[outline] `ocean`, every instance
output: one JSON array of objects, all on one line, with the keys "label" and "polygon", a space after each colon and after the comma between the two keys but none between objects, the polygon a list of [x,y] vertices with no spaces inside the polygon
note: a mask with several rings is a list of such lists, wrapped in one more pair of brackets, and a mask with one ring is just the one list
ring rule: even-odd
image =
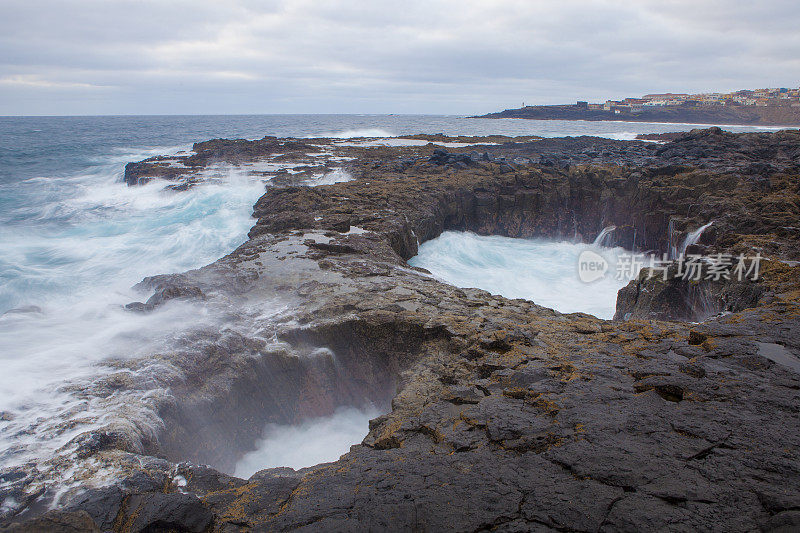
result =
[{"label": "ocean", "polygon": [[[609,122],[502,120],[471,119],[454,116],[332,115],[257,115],[245,116],[4,117],[0,117],[0,366],[0,468],[41,461],[82,431],[102,422],[109,399],[86,399],[73,394],[69,384],[89,380],[114,359],[145,355],[169,342],[177,334],[175,326],[192,313],[178,306],[158,314],[135,315],[124,310],[123,305],[141,298],[131,287],[148,275],[186,271],[212,262],[243,242],[253,222],[250,212],[266,186],[259,180],[232,169],[225,180],[195,187],[185,192],[164,191],[161,183],[129,188],[121,181],[125,163],[190,149],[193,142],[214,138],[259,138],[267,135],[299,137],[326,136],[336,137],[385,136],[417,133],[535,135],[548,136],[591,135],[630,140],[638,134],[692,129],[693,125]],[[726,127],[734,131],[766,130],[770,128]],[[493,248],[492,253],[501,258],[504,249]],[[192,321],[201,322],[206,318],[191,315]]]}]

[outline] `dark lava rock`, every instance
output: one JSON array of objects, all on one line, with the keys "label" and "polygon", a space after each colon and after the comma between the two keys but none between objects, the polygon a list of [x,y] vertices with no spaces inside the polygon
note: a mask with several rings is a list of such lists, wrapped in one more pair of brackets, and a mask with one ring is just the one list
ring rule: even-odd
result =
[{"label": "dark lava rock", "polygon": [[168,285],[164,286],[160,286],[152,296],[145,302],[133,302],[125,305],[126,309],[137,312],[142,312],[151,311],[167,302],[167,301],[177,299],[181,300],[194,299],[204,299],[205,295],[200,288],[195,286],[175,285]]},{"label": "dark lava rock", "polygon": [[122,516],[118,518],[122,531],[178,531],[190,533],[201,533],[207,530],[213,519],[213,515],[195,495],[176,493],[167,494],[157,493],[129,496],[125,502]]},{"label": "dark lava rock", "polygon": [[4,533],[98,533],[102,531],[94,522],[88,513],[84,511],[51,511],[40,517],[29,520],[23,523],[17,523],[0,529]]},{"label": "dark lava rock", "polygon": [[[66,496],[62,509],[36,518],[32,510],[24,527],[83,525],[117,530],[254,531],[725,531],[792,530],[800,507],[800,375],[795,366],[800,347],[800,235],[792,229],[799,219],[797,133],[731,134],[714,130],[686,135],[660,146],[587,137],[536,140],[481,147],[488,155],[478,161],[465,150],[439,151],[433,146],[347,148],[336,153],[351,157],[354,181],[316,187],[270,187],[257,202],[249,241],[214,264],[183,274],[151,277],[139,287],[154,292],[151,305],[182,297],[227,318],[226,327],[199,330],[156,357],[113,362],[119,370],[147,368],[156,361],[171,372],[106,377],[77,392],[94,401],[151,387],[149,379],[169,393],[151,401],[162,423],[153,435],[124,419],[104,432],[119,439],[83,438],[89,458],[114,467],[121,478],[109,488]],[[762,277],[751,283],[694,284],[639,279],[621,291],[618,310],[631,319],[606,321],[583,314],[562,314],[530,302],[447,285],[406,265],[420,244],[450,229],[509,236],[592,240],[604,226],[616,225],[614,245],[663,253],[711,219],[715,228],[696,244],[704,253],[760,253],[765,257]],[[383,405],[364,440],[336,461],[302,470],[267,469],[246,480],[227,475],[242,455],[253,448],[266,424],[293,424],[333,413],[338,406]],[[211,141],[197,145],[197,167],[216,160],[245,161],[265,153],[306,152],[308,141],[266,139],[259,141]],[[721,313],[697,323],[691,290]],[[745,174],[754,162],[769,162],[768,187]],[[33,489],[44,474],[24,470],[13,490]],[[262,318],[275,302],[283,306],[279,318]],[[554,165],[518,164],[516,159],[543,160]],[[75,457],[54,464],[67,471]]]},{"label": "dark lava rock", "polygon": [[436,149],[428,160],[429,161],[437,165],[449,165],[461,168],[466,168],[475,164],[475,160],[469,154],[454,154],[442,149]]}]

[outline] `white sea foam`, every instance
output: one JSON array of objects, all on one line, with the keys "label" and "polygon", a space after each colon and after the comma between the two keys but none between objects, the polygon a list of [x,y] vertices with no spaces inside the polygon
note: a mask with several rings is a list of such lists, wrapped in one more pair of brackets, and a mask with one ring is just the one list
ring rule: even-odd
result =
[{"label": "white sea foam", "polygon": [[366,147],[391,146],[392,147],[418,146],[424,146],[429,144],[433,144],[444,147],[453,148],[482,145],[495,145],[498,143],[473,143],[455,142],[433,141],[418,139],[412,139],[389,137],[391,138],[378,138],[352,141],[342,142],[337,142],[337,146]]},{"label": "white sea foam", "polygon": [[[437,238],[421,244],[418,255],[408,261],[410,265],[424,268],[443,281],[461,287],[473,287],[511,298],[523,298],[562,312],[583,312],[607,319],[612,319],[615,309],[617,293],[630,279],[616,279],[618,255],[625,251],[621,248],[603,248],[595,245],[489,236],[481,236],[471,233],[447,231]],[[583,283],[578,276],[578,259],[582,251],[589,249],[601,255],[609,262],[607,275],[592,283]]]},{"label": "white sea foam", "polygon": [[[147,394],[158,394],[158,386],[175,370],[155,363],[141,372],[153,372],[153,391],[121,392],[105,399],[75,395],[70,384],[87,383],[114,370],[105,363],[114,359],[144,356],[167,347],[188,328],[219,325],[220,319],[187,302],[172,302],[147,315],[124,311],[124,304],[147,297],[130,289],[145,276],[187,270],[212,262],[246,239],[253,203],[263,191],[263,183],[238,172],[230,172],[215,182],[196,186],[182,193],[164,190],[164,181],[131,188],[121,182],[122,163],[142,157],[141,150],[124,155],[114,154],[92,171],[64,178],[49,178],[39,194],[39,201],[20,206],[13,215],[26,223],[0,225],[4,253],[0,258],[0,312],[20,309],[0,316],[0,408],[0,466],[45,458],[81,432],[103,423],[123,410],[131,423],[157,424],[147,406]],[[20,186],[43,186],[39,181]]]},{"label": "white sea foam", "polygon": [[285,466],[297,469],[337,460],[342,455],[348,452],[351,445],[359,443],[369,431],[369,420],[378,416],[381,412],[373,407],[362,409],[344,407],[335,411],[331,416],[311,419],[297,425],[284,425],[270,424],[265,428],[262,439],[257,443],[257,449],[245,455],[236,465],[235,475],[246,479],[261,469]]},{"label": "white sea foam", "polygon": [[395,134],[386,130],[378,128],[365,128],[361,129],[355,129],[342,131],[328,134],[308,136],[309,138],[314,137],[324,137],[344,139],[357,138],[371,138],[390,137],[394,137]]},{"label": "white sea foam", "polygon": [[619,132],[613,133],[608,135],[608,138],[619,140],[635,140],[638,134],[637,132],[629,131]]}]

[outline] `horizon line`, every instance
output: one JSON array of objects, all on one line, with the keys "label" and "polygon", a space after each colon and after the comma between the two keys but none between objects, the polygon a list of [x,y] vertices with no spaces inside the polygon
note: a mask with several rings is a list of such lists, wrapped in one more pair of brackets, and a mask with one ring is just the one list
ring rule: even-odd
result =
[{"label": "horizon line", "polygon": [[454,114],[450,113],[338,113],[186,113],[172,114],[150,113],[139,114],[137,113],[122,113],[120,114],[66,114],[62,115],[44,114],[13,115],[9,114],[0,114],[0,118],[77,118],[100,117],[171,117],[224,116],[272,116],[276,115],[285,116],[399,116],[437,116],[464,117],[475,116],[463,113]]}]

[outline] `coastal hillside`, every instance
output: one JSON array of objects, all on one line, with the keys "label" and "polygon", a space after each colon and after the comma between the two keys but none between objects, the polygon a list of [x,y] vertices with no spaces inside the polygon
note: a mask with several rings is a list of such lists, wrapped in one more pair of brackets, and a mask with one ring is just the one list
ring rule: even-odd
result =
[{"label": "coastal hillside", "polygon": [[734,106],[728,107],[716,106],[696,107],[680,105],[655,107],[634,111],[621,111],[589,108],[578,104],[568,105],[528,106],[491,113],[473,118],[514,118],[544,120],[632,121],[643,122],[714,124],[781,126],[800,126],[800,108],[784,106]]},{"label": "coastal hillside", "polygon": [[753,90],[746,89],[727,93],[664,93],[648,94],[641,97],[630,97],[620,100],[608,100],[603,103],[590,103],[586,101],[579,101],[572,105],[524,106],[518,109],[511,109],[474,118],[517,118],[549,120],[623,121],[700,124],[786,126],[800,125],[800,88],[765,88]]}]

